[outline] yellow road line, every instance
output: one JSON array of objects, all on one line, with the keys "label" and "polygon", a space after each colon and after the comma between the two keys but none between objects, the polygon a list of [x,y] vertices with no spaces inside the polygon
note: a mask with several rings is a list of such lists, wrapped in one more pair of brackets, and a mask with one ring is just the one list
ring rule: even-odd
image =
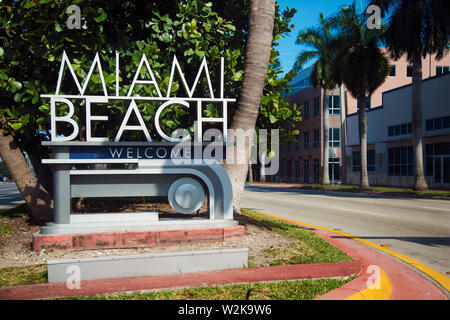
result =
[{"label": "yellow road line", "polygon": [[450,291],[450,278],[434,269],[414,259],[402,254],[387,248],[381,246],[374,243],[340,231],[303,222],[268,214],[261,212],[257,212],[263,215],[288,221],[308,226],[315,228],[324,230],[350,238],[370,247],[371,247],[386,253],[399,259],[414,267],[432,278],[445,288],[448,291]]}]

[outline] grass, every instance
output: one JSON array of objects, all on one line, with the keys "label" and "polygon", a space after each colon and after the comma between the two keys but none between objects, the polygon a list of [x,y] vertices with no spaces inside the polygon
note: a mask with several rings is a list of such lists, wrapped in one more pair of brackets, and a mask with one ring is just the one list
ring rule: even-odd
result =
[{"label": "grass", "polygon": [[242,209],[241,212],[250,219],[250,223],[262,228],[279,233],[294,240],[287,248],[273,248],[265,250],[265,254],[274,259],[269,265],[300,264],[319,263],[336,262],[351,261],[353,260],[344,253],[331,245],[325,240],[314,233],[308,230],[283,221],[267,217],[247,209]]},{"label": "grass", "polygon": [[[193,288],[180,290],[175,290],[141,293],[105,295],[86,297],[73,297],[69,299],[110,300],[234,300],[245,299],[250,292],[250,299],[261,300],[309,300],[342,286],[356,277],[351,277],[346,279],[325,279],[290,281],[263,283],[255,283]],[[247,223],[284,235],[294,240],[287,248],[274,248],[265,250],[265,254],[272,259],[271,265],[336,262],[341,261],[352,261],[349,257],[312,232],[294,225],[275,219],[267,217],[250,210],[242,209],[243,217]],[[0,269],[0,286],[10,286],[43,283],[47,283],[47,270],[46,265],[35,265],[22,267],[12,267]],[[17,214],[24,211],[15,209]]]},{"label": "grass", "polygon": [[249,293],[249,300],[310,300],[315,298],[340,287],[346,283],[354,279],[354,276],[346,279],[327,279],[288,281],[265,283],[254,283],[192,288],[180,290],[173,290],[142,293],[102,295],[85,297],[72,297],[63,299],[80,300],[244,300]]},{"label": "grass", "polygon": [[0,248],[3,246],[6,241],[6,239],[12,235],[11,225],[7,223],[2,222],[0,217]]},{"label": "grass", "polygon": [[361,188],[358,186],[342,185],[344,186],[334,186],[312,185],[302,185],[297,188],[304,189],[327,190],[345,191],[358,192],[371,192],[383,194],[413,195],[424,196],[433,196],[450,197],[450,190],[436,190],[432,189],[423,191],[417,191],[410,188],[404,188],[382,187],[377,187]]},{"label": "grass", "polygon": [[[337,191],[360,192],[370,192],[382,194],[412,195],[419,196],[433,196],[446,197],[450,198],[450,190],[440,189],[431,189],[423,191],[416,191],[411,188],[382,187],[378,187],[360,188],[359,186],[349,185],[345,185],[333,186],[329,185],[309,184],[299,185],[296,187],[300,189],[315,190],[326,190]],[[277,183],[264,183],[269,185],[272,184],[279,184]]]},{"label": "grass", "polygon": [[8,210],[0,211],[0,248],[6,243],[8,236],[9,238],[12,234],[12,228],[10,224],[4,221],[3,222],[3,218],[13,218],[20,217],[24,215],[28,215],[29,211],[27,206],[25,205],[27,204],[22,204],[18,206]]},{"label": "grass", "polygon": [[17,206],[11,209],[7,209],[4,211],[0,211],[0,218],[7,217],[13,218],[18,217],[20,217],[24,215],[30,215],[30,211],[28,207],[25,203],[22,204]]},{"label": "grass", "polygon": [[37,265],[18,267],[9,267],[0,269],[0,286],[13,286],[33,284],[46,283],[47,281],[47,266],[43,264]]}]

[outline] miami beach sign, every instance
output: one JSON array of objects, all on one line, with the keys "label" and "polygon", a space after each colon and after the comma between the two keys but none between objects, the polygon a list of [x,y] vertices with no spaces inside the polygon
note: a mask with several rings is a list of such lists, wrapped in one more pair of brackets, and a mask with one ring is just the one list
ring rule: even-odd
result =
[{"label": "miami beach sign", "polygon": [[[160,87],[145,54],[143,54],[126,96],[119,96],[120,87],[119,80],[120,61],[119,52],[115,53],[115,95],[110,95],[107,89],[98,52],[96,53],[86,77],[82,83],[78,80],[68,56],[64,50],[62,56],[55,94],[42,94],[41,97],[50,99],[51,133],[51,141],[56,142],[72,141],[78,137],[80,125],[73,119],[75,108],[72,99],[80,99],[85,100],[85,109],[86,119],[85,125],[87,142],[108,142],[110,137],[96,137],[92,135],[93,121],[109,121],[108,116],[92,114],[93,105],[106,105],[111,101],[129,101],[128,107],[113,141],[120,142],[124,131],[142,131],[148,143],[153,141],[141,113],[138,108],[138,103],[144,101],[154,101],[162,103],[157,109],[154,118],[155,128],[160,137],[169,142],[181,142],[191,140],[189,135],[178,138],[168,135],[161,130],[160,117],[163,110],[168,107],[174,105],[189,108],[190,102],[197,103],[196,131],[194,139],[197,143],[202,141],[203,123],[208,122],[222,123],[223,142],[227,142],[227,111],[228,103],[237,100],[224,97],[224,58],[220,58],[220,82],[219,97],[215,97],[206,58],[202,60],[194,81],[191,87],[189,86],[176,56],[173,57],[166,97],[162,95]],[[69,70],[78,91],[77,95],[60,94],[65,69]],[[99,74],[103,95],[85,95],[86,91],[95,68]],[[202,107],[206,103],[220,103],[222,117],[203,117]],[[193,97],[194,93],[202,74],[206,77],[210,97]],[[187,93],[186,97],[170,97],[176,74],[181,80],[181,84]],[[136,85],[152,86],[157,94],[156,96],[140,96],[132,95]],[[70,124],[73,129],[67,137],[57,134],[57,122]],[[68,114],[61,116],[57,115],[57,104],[65,104],[68,108]],[[129,121],[132,114],[138,119],[138,125],[130,125]],[[140,76],[144,66],[150,79],[141,79]]]}]

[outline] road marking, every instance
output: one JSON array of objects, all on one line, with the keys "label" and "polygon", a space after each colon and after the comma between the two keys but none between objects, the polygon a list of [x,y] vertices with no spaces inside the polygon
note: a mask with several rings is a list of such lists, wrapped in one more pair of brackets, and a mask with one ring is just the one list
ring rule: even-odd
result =
[{"label": "road marking", "polygon": [[437,210],[446,211],[450,212],[450,209],[443,208],[429,207],[421,207],[421,209],[426,209]]},{"label": "road marking", "polygon": [[368,246],[384,252],[401,260],[412,266],[422,272],[426,274],[432,278],[440,284],[448,291],[450,291],[450,278],[434,269],[414,259],[402,254],[387,248],[385,248],[372,242],[357,237],[350,234],[338,231],[332,229],[311,224],[287,218],[277,216],[258,211],[260,214],[274,218],[284,220],[290,222],[301,224],[307,226],[332,232],[359,242]]},{"label": "road marking", "polygon": [[331,207],[331,209],[334,209],[348,211],[359,213],[370,214],[370,215],[383,216],[388,216],[384,214],[377,213],[361,210],[353,209],[338,207]]}]

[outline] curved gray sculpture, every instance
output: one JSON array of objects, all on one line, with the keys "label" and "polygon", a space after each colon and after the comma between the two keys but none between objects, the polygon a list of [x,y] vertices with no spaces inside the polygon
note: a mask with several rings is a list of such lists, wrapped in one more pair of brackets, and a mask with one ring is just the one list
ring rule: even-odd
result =
[{"label": "curved gray sculpture", "polygon": [[[54,221],[41,228],[41,234],[56,234],[143,230],[167,228],[177,228],[177,224],[186,225],[210,226],[216,223],[222,225],[237,225],[233,220],[232,195],[232,187],[228,175],[222,166],[215,160],[188,159],[183,161],[168,159],[111,159],[93,158],[83,159],[71,157],[71,147],[83,145],[85,147],[87,143],[77,142],[56,143],[48,142],[43,144],[53,147],[54,159],[44,159],[43,163],[51,165],[54,171],[54,194],[55,206]],[[117,214],[99,214],[79,215],[71,214],[71,199],[83,197],[121,197],[167,196],[171,205],[177,212],[187,214],[195,212],[200,208],[204,201],[206,194],[208,201],[209,220],[186,219],[166,221],[159,221],[156,213],[143,213],[141,221],[137,212],[134,221],[125,220]],[[71,169],[75,164],[88,164],[108,163],[133,163],[137,165],[137,169],[76,169]],[[87,146],[93,148],[100,146],[105,147],[105,143],[92,143]],[[109,144],[117,146],[117,142]]]}]

